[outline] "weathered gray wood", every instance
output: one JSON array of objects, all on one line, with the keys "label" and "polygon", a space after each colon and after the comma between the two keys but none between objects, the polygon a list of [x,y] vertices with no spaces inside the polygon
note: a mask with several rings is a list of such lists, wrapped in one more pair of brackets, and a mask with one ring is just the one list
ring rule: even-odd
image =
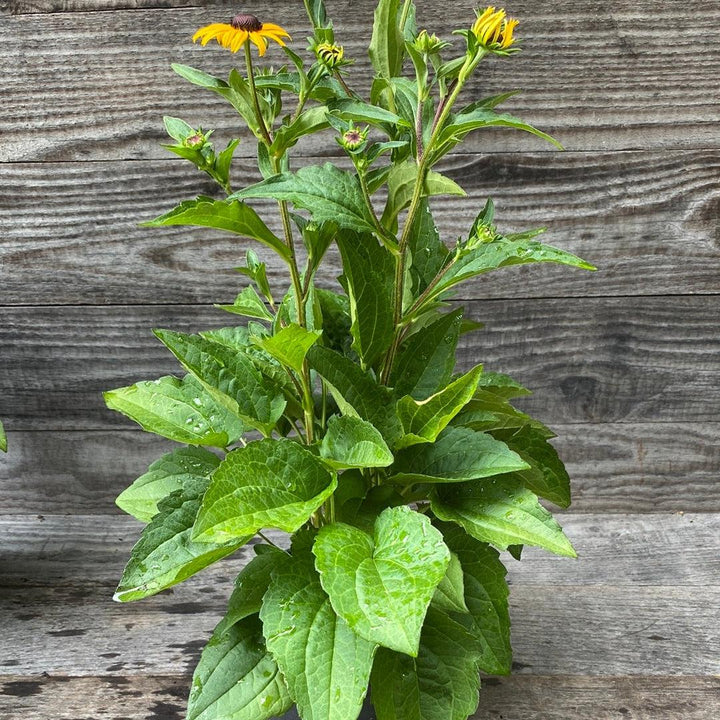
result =
[{"label": "weathered gray wood", "polygon": [[[636,720],[715,720],[720,712],[720,682],[717,678],[690,676],[672,677],[636,676],[630,677],[546,676],[517,675],[503,678],[486,678],[483,683],[479,707],[472,720],[568,720],[572,717],[587,720],[620,720],[627,717]],[[59,675],[47,677],[10,675],[0,681],[0,711],[11,720],[123,720],[183,720],[189,681],[187,676],[143,676],[133,675],[78,678]]]},{"label": "weathered gray wood", "polygon": [[[543,586],[547,585],[587,587],[610,585],[617,587],[664,586],[702,587],[716,584],[720,573],[720,514],[573,514],[561,513],[556,516],[581,557],[576,561],[560,558],[538,549],[526,548],[520,564],[506,556],[510,582],[517,586]],[[133,544],[141,532],[142,524],[126,516],[52,516],[0,515],[0,581],[3,586],[28,589],[49,586],[60,588],[96,587],[95,596],[109,595],[118,580]],[[251,547],[244,547],[230,558],[216,564],[175,590],[175,593],[201,593],[214,587],[221,596],[228,581],[253,554]],[[277,543],[287,546],[287,536],[279,532],[270,532]]]},{"label": "weathered gray wood", "polygon": [[[675,147],[694,148],[717,147],[720,139],[715,100],[720,82],[718,59],[712,39],[720,18],[717,3],[707,0],[694,4],[692,13],[679,13],[673,5],[650,1],[579,5],[569,0],[549,5],[538,0],[518,0],[512,9],[521,19],[525,52],[508,62],[493,61],[474,85],[473,93],[491,94],[518,85],[526,92],[509,105],[530,121],[557,134],[569,149],[594,150]],[[228,19],[229,7],[117,11],[103,14],[81,13],[3,17],[4,39],[0,52],[0,65],[15,69],[3,77],[4,102],[0,108],[0,126],[3,136],[0,160],[158,157],[155,142],[161,138],[160,115],[171,113],[219,130],[224,138],[238,126],[230,111],[172,76],[168,66],[171,61],[195,64],[222,74],[236,60],[225,51],[192,47],[189,36],[203,23]],[[364,91],[371,77],[365,52],[374,2],[333,2],[334,16],[341,19],[348,56],[359,59],[352,73]],[[446,34],[453,28],[469,26],[474,16],[468,4],[448,4],[439,14],[431,3],[420,3],[420,23]],[[471,143],[484,152],[492,150],[545,149],[536,138],[498,131]],[[297,47],[303,47],[308,25],[300,2],[284,3],[274,16],[295,34]],[[268,17],[267,2],[247,0],[243,9]],[[279,64],[284,56],[274,49],[269,62]],[[688,87],[703,87],[703,93],[688,93]]]},{"label": "weathered gray wood", "polygon": [[[546,241],[587,258],[601,269],[595,274],[550,265],[514,268],[487,275],[460,288],[460,298],[497,298],[717,293],[720,250],[716,241],[715,179],[720,171],[720,150],[664,153],[603,153],[593,156],[580,153],[519,155],[457,156],[448,161],[447,173],[467,189],[468,198],[437,198],[432,204],[445,240],[450,245],[464,235],[489,194],[495,198],[499,228],[509,231],[547,225]],[[193,228],[154,229],[139,227],[139,222],[158,216],[185,199],[214,192],[213,184],[180,158],[161,162],[0,164],[0,183],[6,188],[0,201],[2,287],[0,304],[32,304],[181,303],[230,301],[246,281],[231,269],[241,263],[251,242],[228,234]],[[287,269],[269,250],[254,246],[269,264],[272,283],[282,288],[287,285]],[[340,273],[336,253],[331,252],[318,279],[326,287]],[[259,180],[258,172],[239,162],[236,174],[238,187]],[[261,202],[255,205],[278,233],[277,207]]]},{"label": "weathered gray wood", "polygon": [[[558,437],[554,441],[572,476],[574,499],[571,512],[720,512],[720,458],[717,451],[719,424],[647,423],[610,423],[606,424],[553,425]],[[11,453],[0,460],[0,507],[4,513],[51,514],[108,514],[114,511],[114,498],[155,459],[174,448],[175,444],[139,430],[92,431],[10,432]]]},{"label": "weathered gray wood", "polygon": [[[687,297],[655,298],[586,298],[573,300],[493,301],[468,303],[468,317],[488,323],[483,331],[464,336],[459,356],[462,368],[478,362],[512,374],[537,392],[522,405],[548,423],[599,422],[716,422],[720,405],[720,391],[717,381],[720,359],[717,325],[720,297]],[[0,376],[4,415],[8,430],[99,429],[130,426],[129,422],[104,407],[100,391],[179,370],[173,358],[151,334],[152,327],[167,327],[185,332],[234,323],[234,318],[212,308],[199,306],[8,308],[3,313],[0,338],[5,370]]]},{"label": "weathered gray wood", "polygon": [[[510,598],[515,663],[520,672],[544,675],[720,674],[720,629],[716,623],[720,586],[588,586],[514,585]],[[229,577],[223,584],[182,586],[170,594],[126,606],[111,602],[109,588],[70,585],[0,590],[5,615],[3,625],[4,657],[17,662],[12,672],[27,675],[41,674],[97,675],[134,673],[163,674],[188,673],[195,665],[200,650],[224,611],[231,588]]]}]

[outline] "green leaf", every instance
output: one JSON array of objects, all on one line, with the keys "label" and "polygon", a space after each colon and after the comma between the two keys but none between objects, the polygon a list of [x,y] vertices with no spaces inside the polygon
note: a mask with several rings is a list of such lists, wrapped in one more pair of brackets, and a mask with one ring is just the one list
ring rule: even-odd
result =
[{"label": "green leaf", "polygon": [[125,415],[139,424],[143,429],[174,441],[192,445],[204,445],[224,448],[236,441],[243,433],[243,423],[237,415],[217,402],[193,376],[187,376],[181,380],[172,376],[165,376],[153,381],[143,381],[130,386],[104,392],[104,399],[108,407]]},{"label": "green leaf", "polygon": [[[243,118],[256,136],[261,137],[260,127],[255,114],[253,96],[248,83],[235,69],[231,71],[228,82],[186,65],[178,64],[172,64],[172,69],[183,78],[196,85],[216,93],[227,100]],[[264,97],[260,95],[258,100],[262,114],[266,121],[271,120],[270,106]]]},{"label": "green leaf", "polygon": [[320,331],[308,331],[296,324],[291,323],[273,335],[256,339],[257,344],[280,362],[299,373],[302,372],[306,354],[322,334]]},{"label": "green leaf", "polygon": [[349,300],[346,295],[342,295],[329,290],[316,288],[316,296],[320,307],[322,318],[323,341],[326,346],[344,354],[350,344],[350,334],[351,322],[349,307]]},{"label": "green leaf", "polygon": [[122,492],[116,500],[116,504],[127,513],[144,522],[149,522],[158,512],[158,503],[173,492],[180,490],[189,495],[201,495],[208,486],[212,472],[219,466],[220,460],[215,454],[201,448],[190,447],[178,449],[163,456],[149,466],[148,471],[134,481],[132,485]]},{"label": "green leaf", "polygon": [[378,651],[371,676],[372,698],[378,720],[464,720],[474,713],[478,705],[480,680],[478,671],[476,641],[462,625],[444,613],[431,607],[423,629],[417,658],[408,657],[382,648]]},{"label": "green leaf", "polygon": [[482,366],[477,366],[470,371],[425,400],[417,401],[408,395],[401,398],[397,404],[397,413],[403,426],[404,436],[395,444],[398,449],[421,443],[433,442],[455,416],[468,402],[474,395],[479,377],[482,372]]},{"label": "green leaf", "polygon": [[[419,167],[414,159],[409,159],[403,163],[393,166],[388,177],[388,197],[382,219],[382,224],[387,228],[395,227],[399,213],[410,205],[417,180]],[[430,170],[427,174],[423,191],[423,196],[450,195],[466,196],[465,192],[459,185],[449,178],[435,171]]]},{"label": "green leaf", "polygon": [[321,105],[304,110],[290,125],[284,125],[277,130],[270,150],[276,157],[280,157],[296,144],[301,137],[318,132],[329,127],[326,108]]},{"label": "green leaf", "polygon": [[188,138],[196,134],[196,130],[186,122],[179,118],[164,115],[163,120],[165,128],[169,136],[177,142],[182,143]]},{"label": "green leaf", "polygon": [[349,359],[328,348],[316,345],[310,349],[307,356],[310,367],[320,374],[327,384],[343,415],[355,415],[369,422],[379,430],[390,447],[402,432],[399,420],[395,412],[395,404],[393,394],[390,389],[380,385],[358,365]]},{"label": "green leaf", "polygon": [[260,620],[254,616],[238,622],[225,631],[215,631],[203,652],[193,677],[187,712],[187,720],[267,720],[284,714],[293,703],[284,680],[275,662],[266,649]]},{"label": "green leaf", "polygon": [[523,544],[542,547],[558,555],[577,557],[574,549],[551,514],[539,504],[537,496],[523,486],[522,481],[507,477],[441,486],[435,489],[431,502],[433,511],[439,519],[460,524],[470,536],[505,550],[509,545]]},{"label": "green leaf", "polygon": [[534,240],[512,241],[501,236],[490,242],[483,243],[461,255],[455,262],[451,264],[431,293],[426,302],[434,299],[458,284],[473,277],[504,267],[523,264],[547,262],[570,266],[593,271],[594,267],[575,255]]},{"label": "green leaf", "polygon": [[463,569],[461,564],[456,554],[451,552],[449,564],[445,575],[438,586],[432,600],[433,605],[443,610],[450,612],[468,612],[465,600]]},{"label": "green leaf", "polygon": [[412,258],[411,272],[413,279],[413,297],[417,298],[428,286],[448,261],[450,252],[441,239],[432,214],[427,197],[420,201],[409,237],[408,247]]},{"label": "green leaf", "polygon": [[256,318],[269,321],[273,321],[274,317],[267,309],[264,303],[252,286],[248,286],[238,295],[232,305],[214,305],[218,308],[233,314]]},{"label": "green leaf", "polygon": [[404,484],[421,482],[426,483],[452,483],[503,474],[528,468],[527,463],[505,445],[488,434],[475,432],[467,428],[449,427],[442,432],[434,443],[407,448],[396,453],[395,462],[391,469],[392,475],[389,481]]},{"label": "green leaf", "polygon": [[324,0],[308,0],[305,4],[309,14],[309,16],[314,28],[326,28],[329,22],[325,6]]},{"label": "green leaf", "polygon": [[239,146],[240,141],[236,139],[229,142],[224,150],[217,155],[214,171],[218,181],[225,186],[229,186],[229,179],[230,169],[236,148]]},{"label": "green leaf", "polygon": [[[482,388],[477,390],[474,396],[453,420],[451,424],[467,427],[477,431],[511,430],[516,431],[526,426],[531,427],[541,438],[548,438],[555,437],[555,434],[540,422],[513,407],[506,399],[491,391]],[[506,441],[504,436],[494,435],[499,439]]]},{"label": "green leaf", "polygon": [[249,444],[228,454],[214,474],[196,522],[193,537],[203,542],[223,542],[255,533],[264,528],[272,527],[292,533],[299,529],[333,492],[337,485],[337,479],[316,456],[293,441],[286,439],[266,439]]},{"label": "green leaf", "polygon": [[240,572],[235,580],[234,589],[229,600],[227,612],[216,628],[216,632],[224,632],[241,620],[252,615],[258,614],[262,606],[263,597],[269,586],[272,573],[289,560],[289,555],[278,548],[266,544],[254,545],[256,555]]},{"label": "green leaf", "polygon": [[509,376],[501,373],[493,372],[485,372],[480,378],[477,387],[497,395],[503,398],[511,399],[516,397],[527,396],[533,393]]},{"label": "green leaf", "polygon": [[337,469],[350,468],[362,468],[385,467],[393,463],[393,457],[381,434],[371,423],[353,416],[334,416],[329,419],[327,432],[322,441],[320,448],[320,455],[332,467]]},{"label": "green leaf", "polygon": [[223,402],[248,424],[269,436],[286,406],[286,401],[276,384],[264,377],[245,353],[235,351],[225,346],[199,336],[156,329],[155,334],[170,350],[187,370],[193,373],[215,396],[219,401]]},{"label": "green leaf", "polygon": [[344,120],[359,123],[366,123],[386,129],[401,127],[412,127],[412,125],[396,114],[380,107],[354,99],[337,99],[328,103],[328,110],[334,115]]},{"label": "green leaf", "polygon": [[430,324],[413,333],[401,346],[389,381],[398,394],[407,394],[418,400],[425,399],[449,383],[455,364],[455,353],[461,328],[463,309],[459,308],[453,312],[440,316]]},{"label": "green leaf", "polygon": [[556,450],[548,441],[542,432],[532,426],[526,426],[516,431],[497,431],[492,434],[500,439],[516,452],[531,466],[531,470],[523,471],[517,475],[523,482],[526,487],[536,494],[564,508],[570,507],[571,499],[570,479],[563,463]]},{"label": "green leaf", "polygon": [[551,136],[516,118],[512,115],[497,113],[487,106],[481,106],[459,113],[451,118],[438,137],[437,145],[440,149],[438,155],[440,157],[474,130],[487,127],[506,127],[525,131],[535,135],[554,145],[558,150],[563,150],[563,146]]},{"label": "green leaf", "polygon": [[373,537],[349,525],[338,523],[324,526],[319,533],[313,549],[323,588],[327,593],[337,614],[345,620],[356,633],[368,640],[413,656],[417,654],[421,627],[429,604],[437,586],[444,576],[449,560],[449,553],[439,532],[431,526],[428,518],[404,506],[385,509],[377,518]]},{"label": "green leaf", "polygon": [[355,634],[344,620],[336,615],[327,596],[323,590],[310,557],[301,555],[290,560],[274,573],[264,600],[260,616],[263,622],[267,645],[287,681],[291,693],[297,704],[299,713],[304,720],[348,720],[357,717],[362,707],[370,675],[376,645]]},{"label": "green leaf", "polygon": [[352,321],[351,332],[354,339],[352,346],[361,359],[364,367],[371,367],[388,349],[392,341],[395,327],[393,312],[393,301],[395,262],[389,251],[370,234],[353,234],[338,235],[337,242],[341,253],[344,274],[341,279],[350,300],[350,312]]},{"label": "green leaf", "polygon": [[373,31],[369,49],[369,54],[372,65],[376,72],[381,77],[387,79],[401,75],[404,49],[404,39],[398,23],[399,0],[379,0],[375,10]]},{"label": "green leaf", "polygon": [[260,262],[258,256],[251,248],[246,251],[246,267],[236,267],[235,270],[253,280],[260,291],[268,301],[272,302],[273,298],[268,279],[266,263]]},{"label": "green leaf", "polygon": [[472,619],[472,633],[479,641],[481,653],[478,663],[481,670],[486,673],[506,675],[511,672],[512,652],[510,641],[510,621],[508,601],[508,588],[505,578],[507,572],[499,557],[499,553],[488,545],[469,536],[457,525],[442,523],[441,528],[446,542],[458,559],[462,570],[466,609]]},{"label": "green leaf", "polygon": [[340,227],[361,232],[374,232],[374,226],[364,201],[361,188],[357,177],[336,167],[329,162],[321,166],[306,166],[295,173],[287,172],[275,176],[235,193],[231,198],[270,198],[292,202],[296,207],[308,210],[317,223],[333,221]]},{"label": "green leaf", "polygon": [[0,422],[0,448],[3,452],[7,452],[7,439],[5,431],[2,422]]},{"label": "green leaf", "polygon": [[271,248],[286,260],[291,256],[286,244],[272,233],[254,210],[244,203],[233,200],[215,200],[202,196],[195,200],[185,201],[169,212],[151,221],[142,224],[147,227],[170,226],[176,225],[208,227],[230,232],[259,241]]},{"label": "green leaf", "polygon": [[251,535],[234,539],[231,543],[217,544],[195,542],[191,540],[191,533],[201,502],[201,495],[190,495],[178,490],[159,503],[159,512],[144,529],[140,539],[134,547],[113,599],[124,603],[152,595],[183,581],[218,560],[230,554],[250,539]]}]

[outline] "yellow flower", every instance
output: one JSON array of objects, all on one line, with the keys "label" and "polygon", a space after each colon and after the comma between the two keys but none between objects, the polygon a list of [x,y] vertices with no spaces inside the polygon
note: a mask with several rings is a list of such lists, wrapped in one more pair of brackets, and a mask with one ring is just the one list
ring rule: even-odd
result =
[{"label": "yellow flower", "polygon": [[193,42],[200,40],[204,47],[210,40],[216,39],[219,44],[234,53],[241,49],[248,40],[255,44],[261,57],[265,54],[269,39],[273,40],[281,46],[285,45],[284,38],[290,38],[289,33],[279,26],[272,23],[262,23],[257,17],[247,14],[237,14],[228,24],[220,23],[214,23],[199,29],[193,36]]},{"label": "yellow flower", "polygon": [[489,49],[495,49],[506,50],[514,43],[513,32],[519,21],[508,18],[504,9],[496,10],[495,6],[489,6],[481,14],[478,10],[478,16],[472,28],[472,32],[480,43]]}]

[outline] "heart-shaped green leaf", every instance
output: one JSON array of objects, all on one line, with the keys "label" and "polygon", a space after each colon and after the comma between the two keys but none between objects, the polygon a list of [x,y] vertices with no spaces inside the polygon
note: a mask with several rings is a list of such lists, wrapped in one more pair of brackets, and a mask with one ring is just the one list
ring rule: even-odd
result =
[{"label": "heart-shaped green leaf", "polygon": [[322,527],[313,549],[323,588],[329,596],[335,610],[355,632],[368,640],[411,655],[416,655],[424,617],[435,590],[445,574],[451,556],[440,535],[426,517],[404,506],[385,509],[377,518],[373,536],[348,525],[337,523]]}]

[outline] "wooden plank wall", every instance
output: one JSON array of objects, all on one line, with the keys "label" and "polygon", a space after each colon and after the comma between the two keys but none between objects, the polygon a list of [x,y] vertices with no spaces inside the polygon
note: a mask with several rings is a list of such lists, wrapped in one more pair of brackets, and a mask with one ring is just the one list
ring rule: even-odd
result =
[{"label": "wooden plank wall", "polygon": [[[511,230],[547,224],[548,241],[588,258],[601,268],[595,275],[554,268],[518,268],[469,285],[461,298],[488,329],[466,340],[461,359],[508,371],[537,391],[526,407],[556,429],[575,484],[575,505],[562,519],[582,558],[577,564],[535,553],[511,569],[516,672],[510,679],[487,679],[477,719],[646,718],[708,720],[720,714],[718,607],[720,425],[718,261],[720,257],[720,5],[700,0],[691,6],[659,0],[514,0],[508,9],[520,18],[524,52],[508,61],[492,61],[470,90],[473,96],[522,87],[508,108],[559,138],[568,150],[560,154],[533,137],[497,130],[477,135],[446,163],[446,171],[469,191],[470,198],[435,203],[442,229],[451,243],[489,194],[495,198],[500,225]],[[228,323],[210,304],[230,301],[240,285],[232,269],[245,253],[242,242],[198,229],[146,230],[137,224],[212,186],[160,148],[163,113],[214,128],[221,142],[236,134],[237,119],[221,102],[173,76],[169,62],[185,62],[222,75],[234,62],[226,52],[192,46],[188,39],[196,27],[242,9],[235,3],[186,0],[0,0],[0,415],[7,424],[11,453],[0,459],[0,716],[10,718],[181,718],[189,671],[226,601],[230,580],[225,566],[163,596],[126,608],[108,600],[138,528],[113,507],[113,497],[170,444],[145,435],[103,407],[100,391],[177,370],[150,333],[152,327],[194,329]],[[352,58],[358,87],[366,90],[369,66],[364,53],[374,3],[369,0],[326,0]],[[302,48],[307,31],[300,0],[244,1],[241,8],[285,25]],[[471,21],[474,3],[464,0],[439,4],[418,0],[421,24],[444,34]],[[300,145],[306,163],[336,155],[333,138],[323,136]],[[256,180],[245,135],[234,174],[238,185]],[[279,266],[271,266],[272,281],[282,282]]]}]

